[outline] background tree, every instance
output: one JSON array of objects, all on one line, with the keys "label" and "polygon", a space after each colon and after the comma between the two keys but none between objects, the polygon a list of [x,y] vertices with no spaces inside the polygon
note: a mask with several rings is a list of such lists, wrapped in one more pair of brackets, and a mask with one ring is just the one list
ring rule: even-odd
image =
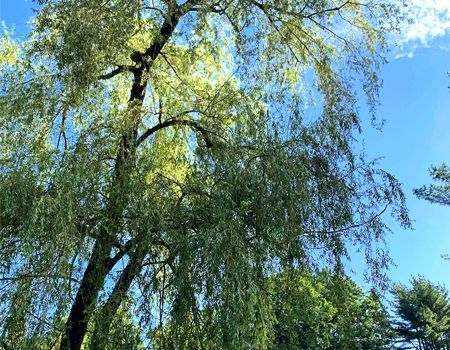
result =
[{"label": "background tree", "polygon": [[356,153],[354,133],[360,130],[356,107],[355,77],[360,77],[370,108],[376,108],[379,82],[377,73],[385,46],[384,33],[395,29],[397,9],[388,0],[344,1],[165,0],[157,1],[133,0],[40,0],[28,41],[19,44],[6,34],[1,40],[0,101],[0,137],[8,142],[0,142],[0,329],[5,343],[21,346],[25,339],[57,338],[61,349],[79,350],[86,341],[90,326],[89,347],[95,350],[110,346],[115,315],[124,307],[134,310],[133,319],[140,319],[141,337],[146,341],[171,318],[178,329],[200,329],[199,310],[211,310],[211,330],[202,337],[214,337],[216,347],[225,349],[268,348],[274,319],[267,289],[272,273],[280,269],[321,265],[340,266],[350,244],[363,248],[373,278],[390,262],[382,243],[386,227],[380,217],[388,208],[405,227],[409,225],[403,195],[395,178]]},{"label": "background tree", "polygon": [[360,287],[348,277],[343,277],[338,274],[325,270],[315,274],[293,270],[284,272],[273,277],[274,299],[274,310],[276,321],[273,349],[359,349],[363,350],[376,349],[386,349],[390,348],[393,333],[388,318],[387,312],[374,292],[366,295]]},{"label": "background tree", "polygon": [[393,288],[393,292],[395,303],[395,311],[397,318],[395,324],[396,330],[400,338],[404,343],[403,349],[414,348],[424,350],[429,349],[435,350],[448,349],[450,345],[450,304],[447,290],[443,287],[432,283],[420,277],[411,279],[411,287],[401,285],[397,285]]},{"label": "background tree", "polygon": [[432,167],[430,170],[430,174],[433,180],[441,184],[433,184],[429,186],[424,186],[419,189],[415,189],[414,192],[418,197],[430,201],[431,203],[435,203],[443,205],[450,205],[450,168],[444,164],[438,167]]},{"label": "background tree", "polygon": [[[424,199],[432,203],[449,206],[450,204],[450,168],[445,164],[440,165],[442,166],[437,167],[433,166],[430,170],[430,174],[433,180],[437,182],[437,184],[432,184],[428,186],[423,186],[418,189],[414,189],[414,194],[419,198]],[[449,254],[446,254],[441,256],[446,260],[450,260]]]}]

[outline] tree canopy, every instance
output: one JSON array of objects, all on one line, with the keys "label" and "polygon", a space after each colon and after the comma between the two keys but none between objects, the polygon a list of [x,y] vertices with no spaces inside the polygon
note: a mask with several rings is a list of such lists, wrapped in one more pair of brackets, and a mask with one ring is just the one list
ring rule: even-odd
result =
[{"label": "tree canopy", "polygon": [[120,348],[120,344],[109,345],[114,333],[115,316],[130,313],[132,328],[147,345],[156,347],[152,339],[169,321],[195,333],[205,321],[199,315],[210,309],[205,344],[214,338],[216,349],[269,349],[274,319],[268,292],[272,274],[292,268],[326,266],[340,271],[349,246],[357,246],[365,253],[369,274],[380,283],[380,271],[390,262],[383,239],[388,229],[380,217],[387,209],[404,227],[410,224],[398,180],[356,151],[356,135],[361,129],[356,102],[361,86],[374,116],[379,86],[378,69],[383,60],[386,33],[396,29],[398,9],[388,0],[347,1],[165,0],[39,0],[28,40],[19,42],[6,32],[1,39],[0,54],[0,329],[4,344],[19,349],[55,348],[77,350],[89,344],[90,349]]},{"label": "tree canopy", "polygon": [[346,349],[362,350],[389,349],[392,343],[393,331],[389,322],[388,314],[375,292],[366,293],[351,279],[326,270],[321,271],[316,274],[294,270],[284,272],[273,277],[275,326],[274,331],[274,343],[272,349],[286,350],[291,349],[317,350]]},{"label": "tree canopy", "polygon": [[[273,329],[267,336],[271,343],[269,349],[288,350],[292,349],[305,350],[351,349],[358,350],[374,350],[389,349],[394,334],[389,321],[387,312],[374,291],[366,293],[349,278],[328,270],[323,270],[316,273],[291,269],[271,276],[267,291],[268,295],[267,302],[272,305]],[[199,329],[193,330],[171,321],[156,332],[154,338],[158,340],[162,349],[193,349],[197,348],[210,349],[217,349],[219,340],[208,335],[213,335],[217,331],[211,325],[210,319],[214,317],[214,310],[204,308],[197,317],[204,319]],[[165,339],[158,338],[165,332]]]}]

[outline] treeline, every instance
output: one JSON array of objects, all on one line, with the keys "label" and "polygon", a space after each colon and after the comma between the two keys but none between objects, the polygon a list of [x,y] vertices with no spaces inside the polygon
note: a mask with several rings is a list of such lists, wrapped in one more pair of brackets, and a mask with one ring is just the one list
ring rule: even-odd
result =
[{"label": "treeline", "polygon": [[[400,349],[437,350],[450,349],[450,303],[447,290],[442,286],[433,283],[422,277],[413,277],[409,286],[397,284],[392,287],[389,293],[388,301],[382,301],[375,290],[366,292],[350,278],[325,270],[316,273],[294,270],[282,272],[272,278],[269,291],[275,325],[272,334],[267,334],[274,341],[271,349],[283,350],[294,349],[317,350],[348,349],[359,350]],[[224,336],[220,332],[213,313],[203,310],[200,314],[191,316],[200,321],[201,327],[195,327],[194,323],[189,327],[183,327],[175,319],[152,335],[157,349],[218,349],[212,338]],[[248,344],[248,349],[258,348],[258,344]],[[260,327],[254,323],[253,328]]]},{"label": "treeline", "polygon": [[[412,278],[410,285],[397,284],[392,287],[387,298],[383,301],[374,289],[366,293],[352,278],[326,270],[315,273],[290,269],[272,277],[267,300],[271,305],[271,314],[273,325],[272,332],[266,334],[269,339],[261,339],[261,343],[271,339],[271,350],[380,350],[384,349],[397,350],[415,349],[420,350],[450,350],[450,304],[448,292],[443,286],[435,284],[422,277]],[[131,313],[125,307],[121,307],[115,318],[104,350],[137,350],[152,349],[159,350],[182,349],[221,349],[222,337],[245,337],[245,334],[225,333],[219,321],[224,315],[218,315],[211,309],[200,309],[192,312],[190,322],[174,317],[144,337]],[[42,350],[59,341],[57,335],[49,335],[41,341],[29,338],[29,344],[42,344]],[[88,328],[88,336],[82,349],[90,349],[92,328]],[[264,325],[255,323],[246,330],[248,336]],[[258,349],[260,344],[249,342],[247,349]],[[262,311],[248,309],[247,313],[257,313]],[[9,349],[5,343],[5,349]]]},{"label": "treeline", "polygon": [[[410,285],[395,284],[390,290],[387,299],[383,301],[374,289],[366,292],[349,277],[327,270],[312,272],[291,269],[273,276],[266,294],[273,326],[271,332],[266,333],[267,339],[260,339],[262,343],[271,342],[270,350],[380,350],[384,349],[399,350],[415,349],[420,350],[450,350],[450,302],[447,290],[443,286],[433,283],[422,277],[411,278]],[[227,315],[218,315],[214,310],[207,308],[191,311],[190,322],[185,319],[177,319],[176,315],[144,335],[126,302],[119,310],[114,319],[109,335],[105,341],[104,350],[129,350],[222,349],[223,337],[247,337],[252,340],[251,334],[266,326],[258,323],[250,324],[243,334],[226,333],[226,325],[220,324],[220,320]],[[58,333],[49,332],[45,337],[23,339],[20,348],[27,348],[27,344],[36,349],[56,349],[59,341]],[[93,324],[89,324],[86,342],[82,345],[83,350],[92,348]],[[245,349],[259,349],[262,345],[249,341]],[[248,317],[254,316],[264,310],[248,309]],[[13,345],[2,341],[0,347],[6,349],[14,349]]]}]

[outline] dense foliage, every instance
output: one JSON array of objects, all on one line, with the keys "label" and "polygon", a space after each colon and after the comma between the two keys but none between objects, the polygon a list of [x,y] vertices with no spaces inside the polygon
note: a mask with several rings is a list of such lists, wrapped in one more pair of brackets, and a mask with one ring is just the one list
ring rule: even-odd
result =
[{"label": "dense foliage", "polygon": [[[373,350],[390,349],[393,337],[393,330],[390,325],[387,312],[374,292],[367,294],[349,278],[324,270],[317,273],[295,270],[288,270],[271,277],[267,292],[269,296],[267,301],[272,307],[272,313],[274,326],[268,337],[272,344],[269,348],[284,350],[296,349],[301,350],[326,350],[336,349]],[[218,330],[210,327],[215,316],[213,310],[207,309],[200,312],[196,317],[202,320],[198,329],[184,328],[174,322],[170,323],[156,333],[154,338],[160,349],[217,349],[219,340],[209,336],[214,334]],[[162,332],[166,336],[161,339]]]},{"label": "dense foliage", "polygon": [[317,350],[347,349],[362,350],[389,349],[392,343],[393,332],[388,318],[388,314],[374,290],[367,295],[350,279],[325,270],[316,274],[294,271],[286,271],[273,278],[274,296],[274,312],[276,320],[274,343],[272,348],[284,350],[292,349]]},{"label": "dense foliage", "polygon": [[[131,344],[114,343],[117,317],[131,314],[130,335],[137,334],[146,345],[154,338],[164,342],[164,324],[175,324],[178,330],[195,333],[201,326],[200,314],[206,314],[208,329],[197,336],[217,349],[269,349],[276,324],[269,292],[274,273],[281,271],[280,288],[286,271],[327,265],[339,271],[350,244],[364,251],[370,276],[382,283],[380,271],[390,262],[383,239],[387,229],[380,216],[387,210],[405,226],[410,225],[398,181],[356,152],[355,133],[361,132],[355,92],[360,84],[373,113],[377,103],[379,63],[383,63],[384,35],[397,25],[397,10],[389,0],[368,0],[363,3],[341,0],[297,1],[215,0],[39,0],[28,41],[18,42],[6,33],[0,43],[0,326],[3,344],[18,349],[81,349],[130,348]],[[286,287],[286,292],[296,292],[296,287]]]},{"label": "dense foliage", "polygon": [[411,287],[400,285],[396,285],[393,289],[393,293],[395,301],[395,312],[397,316],[395,324],[396,331],[400,341],[403,345],[398,348],[405,349],[415,348],[422,350],[442,350],[450,348],[450,303],[447,290],[443,287],[432,283],[422,278],[413,278],[411,281]]}]

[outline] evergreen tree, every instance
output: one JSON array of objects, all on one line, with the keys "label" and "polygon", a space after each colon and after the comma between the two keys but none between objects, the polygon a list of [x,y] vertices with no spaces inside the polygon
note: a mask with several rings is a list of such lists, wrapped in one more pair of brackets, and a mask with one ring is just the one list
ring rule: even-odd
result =
[{"label": "evergreen tree", "polygon": [[412,344],[415,348],[423,350],[437,350],[448,349],[450,346],[450,304],[447,290],[443,287],[431,283],[423,278],[420,277],[411,279],[411,287],[400,285],[396,285],[393,289],[393,293],[395,300],[395,310],[397,318],[396,325],[396,330],[400,338],[405,344],[403,348],[407,348]]},{"label": "evergreen tree", "polygon": [[438,182],[441,184],[433,184],[429,186],[424,186],[419,189],[415,189],[414,192],[418,197],[427,200],[432,203],[436,203],[442,205],[450,205],[450,168],[444,164],[438,167],[432,167],[430,170],[430,174],[433,180]]}]

